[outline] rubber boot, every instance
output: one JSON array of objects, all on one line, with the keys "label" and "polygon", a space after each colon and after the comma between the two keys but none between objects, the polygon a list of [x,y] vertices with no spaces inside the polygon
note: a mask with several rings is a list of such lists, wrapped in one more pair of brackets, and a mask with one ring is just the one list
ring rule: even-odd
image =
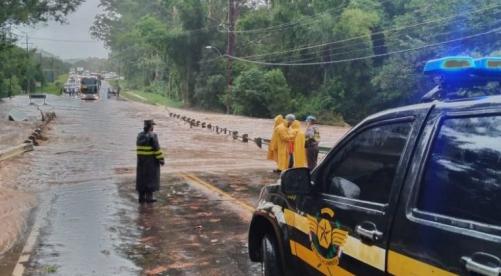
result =
[{"label": "rubber boot", "polygon": [[141,203],[145,203],[146,201],[146,194],[143,192],[138,192],[138,202]]},{"label": "rubber boot", "polygon": [[157,201],[157,200],[153,198],[153,193],[151,192],[147,192],[146,195],[146,202],[151,203],[153,203]]}]

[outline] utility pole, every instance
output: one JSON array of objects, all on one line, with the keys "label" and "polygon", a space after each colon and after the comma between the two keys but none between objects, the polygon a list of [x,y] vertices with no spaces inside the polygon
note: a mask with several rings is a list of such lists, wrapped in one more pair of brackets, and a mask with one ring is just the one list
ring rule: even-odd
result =
[{"label": "utility pole", "polygon": [[45,75],[43,68],[43,62],[42,64],[43,59],[41,51],[39,54],[40,64],[40,69],[42,73],[41,86],[41,91],[39,92],[43,93],[43,91]]},{"label": "utility pole", "polygon": [[51,82],[55,82],[55,77],[56,75],[54,65],[54,57],[52,57],[51,60]]},{"label": "utility pole", "polygon": [[116,91],[116,96],[118,100],[119,98],[121,89],[120,85],[121,71],[120,56],[118,58],[118,77]]},{"label": "utility pole", "polygon": [[[11,98],[12,96],[12,80],[13,74],[12,69],[11,69],[9,81],[9,86],[8,97]],[[12,42],[12,36],[13,38],[12,31],[12,24],[10,24],[9,27],[9,44],[11,40]],[[10,53],[10,49],[9,47],[9,51]]]},{"label": "utility pole", "polygon": [[228,17],[229,23],[228,30],[227,61],[227,87],[228,91],[226,105],[226,111],[228,114],[231,113],[232,86],[233,85],[232,68],[232,57],[234,53],[236,42],[235,28],[235,24],[238,12],[237,1],[239,0],[228,0]]},{"label": "utility pole", "polygon": [[27,63],[26,73],[27,85],[27,93],[29,96],[30,92],[30,84],[31,80],[30,76],[31,74],[31,70],[29,62],[30,61],[29,48],[28,34],[27,33],[25,34],[26,38],[26,45]]}]

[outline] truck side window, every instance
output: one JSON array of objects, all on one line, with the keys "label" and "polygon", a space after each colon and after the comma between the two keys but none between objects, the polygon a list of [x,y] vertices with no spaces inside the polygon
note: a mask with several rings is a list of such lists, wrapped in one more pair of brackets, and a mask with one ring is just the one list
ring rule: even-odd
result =
[{"label": "truck side window", "polygon": [[345,145],[341,149],[320,172],[319,176],[324,186],[325,193],[355,199],[379,203],[387,203],[395,174],[404,149],[411,129],[412,122],[401,122],[377,126],[367,129],[357,135]]},{"label": "truck side window", "polygon": [[482,117],[471,117],[451,118],[443,121],[433,145],[425,168],[417,203],[417,208],[423,211],[455,218],[474,221],[492,225],[501,226],[501,116],[486,116]]}]

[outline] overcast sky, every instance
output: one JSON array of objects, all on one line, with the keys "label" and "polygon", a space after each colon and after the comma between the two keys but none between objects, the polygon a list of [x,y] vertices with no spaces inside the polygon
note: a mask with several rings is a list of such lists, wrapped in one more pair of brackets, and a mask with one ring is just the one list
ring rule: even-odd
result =
[{"label": "overcast sky", "polygon": [[[30,42],[34,44],[29,47],[40,48],[64,59],[95,57],[107,57],[108,52],[104,47],[103,42],[93,41],[90,35],[89,29],[93,22],[95,16],[99,10],[98,5],[100,0],[86,0],[75,12],[67,17],[68,24],[62,24],[54,22],[49,22],[45,24],[40,24],[31,28],[20,28],[22,31],[27,30],[30,37]],[[81,42],[48,41],[50,40],[76,40]],[[23,45],[24,39],[20,44]]]}]

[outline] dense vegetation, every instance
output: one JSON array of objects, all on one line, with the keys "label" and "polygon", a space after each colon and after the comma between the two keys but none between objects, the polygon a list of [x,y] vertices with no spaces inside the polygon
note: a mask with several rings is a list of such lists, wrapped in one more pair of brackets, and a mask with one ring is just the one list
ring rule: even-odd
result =
[{"label": "dense vegetation", "polygon": [[501,49],[500,22],[501,3],[497,0],[326,0],[280,1],[276,0],[256,1],[233,0],[238,4],[235,30],[236,46],[233,55],[244,59],[233,59],[233,85],[230,94],[227,87],[226,59],[219,55],[227,50],[228,0],[100,0],[104,12],[97,16],[92,31],[94,36],[103,40],[112,51],[112,63],[134,88],[146,87],[150,90],[183,101],[185,105],[223,111],[227,105],[232,113],[268,117],[278,113],[294,112],[301,116],[312,113],[324,120],[335,120],[340,116],[351,124],[371,112],[416,101],[432,84],[421,76],[422,64],[429,59],[452,54],[466,54],[476,56],[494,54]]},{"label": "dense vegetation", "polygon": [[54,57],[33,50],[27,51],[15,45],[15,42],[18,38],[15,31],[18,24],[33,24],[51,19],[62,22],[64,21],[64,16],[73,11],[84,0],[41,0],[35,1],[9,0],[7,1],[0,1],[0,98],[10,95],[14,95],[29,90],[34,91],[37,83],[43,84],[54,81],[58,75],[68,71],[69,65]]}]

